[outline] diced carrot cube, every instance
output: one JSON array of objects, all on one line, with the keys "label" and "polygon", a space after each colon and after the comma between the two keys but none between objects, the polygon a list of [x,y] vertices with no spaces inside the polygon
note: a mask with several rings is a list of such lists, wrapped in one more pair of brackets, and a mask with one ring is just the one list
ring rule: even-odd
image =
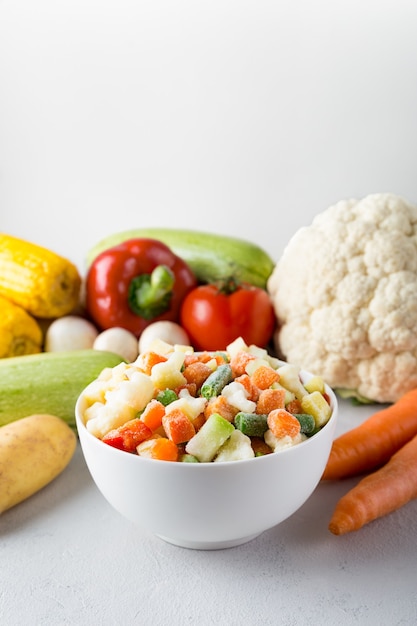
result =
[{"label": "diced carrot cube", "polygon": [[197,397],[198,392],[196,383],[192,382],[191,382],[180,386],[175,389],[176,394],[179,396],[180,392],[183,390],[187,390],[191,396],[196,397]]},{"label": "diced carrot cube", "polygon": [[168,413],[166,413],[162,419],[162,424],[168,438],[176,444],[187,442],[195,435],[195,429],[192,423],[186,414],[182,411],[178,409],[174,409]]},{"label": "diced carrot cube", "polygon": [[198,362],[200,360],[199,355],[200,354],[196,353],[190,352],[192,353],[186,353],[184,357],[184,368],[191,364]]},{"label": "diced carrot cube", "polygon": [[230,366],[231,364],[232,371],[234,378],[242,375],[246,373],[246,367],[249,361],[256,359],[252,354],[244,351],[240,351],[231,359]]},{"label": "diced carrot cube", "polygon": [[127,452],[134,452],[138,444],[151,437],[152,433],[151,429],[143,422],[139,419],[136,418],[127,422],[122,426],[116,429],[111,430],[103,437],[102,441],[112,446]]},{"label": "diced carrot cube", "polygon": [[291,401],[290,401],[285,407],[287,411],[293,414],[297,414],[303,413],[303,412],[300,399],[295,399]]},{"label": "diced carrot cube", "polygon": [[206,420],[204,413],[200,413],[198,416],[191,420],[192,423],[196,432],[202,427]]},{"label": "diced carrot cube", "polygon": [[197,361],[198,362],[192,363],[184,368],[183,372],[182,372],[188,383],[195,383],[197,390],[199,390],[204,382],[213,371],[204,363]]},{"label": "diced carrot cube", "polygon": [[152,371],[153,366],[159,363],[167,361],[167,357],[151,351],[140,354],[137,360],[136,364],[145,374],[150,375]]},{"label": "diced carrot cube", "polygon": [[214,358],[217,364],[217,366],[224,365],[222,364],[228,363],[228,359],[225,353],[220,352],[212,355],[210,360]]},{"label": "diced carrot cube", "polygon": [[251,376],[253,384],[255,384],[258,388],[263,390],[269,388],[273,383],[278,382],[280,377],[278,372],[271,367],[265,365],[261,365],[255,369]]},{"label": "diced carrot cube", "polygon": [[267,419],[269,429],[270,429],[275,437],[280,438],[287,436],[294,437],[300,433],[301,426],[299,420],[290,413],[284,409],[277,409],[270,412]]},{"label": "diced carrot cube", "polygon": [[165,406],[159,401],[153,398],[147,405],[142,413],[140,418],[152,431],[156,431],[162,424],[162,419],[165,414]]},{"label": "diced carrot cube", "polygon": [[255,385],[253,383],[250,376],[247,374],[242,375],[235,378],[235,382],[241,383],[244,387],[247,393],[247,398],[252,401],[257,402],[259,395],[259,388]]},{"label": "diced carrot cube", "polygon": [[213,414],[216,413],[220,415],[229,422],[233,423],[235,417],[239,410],[231,405],[224,396],[220,395],[210,399],[206,406],[204,411],[204,415],[206,420]]},{"label": "diced carrot cube", "polygon": [[174,461],[178,461],[178,449],[175,443],[166,437],[158,437],[154,438],[151,438],[138,445],[136,449],[139,456],[141,456],[157,460]]},{"label": "diced carrot cube", "polygon": [[265,389],[260,392],[259,397],[257,402],[256,413],[259,414],[268,414],[272,411],[276,409],[285,408],[285,399],[286,393],[284,389]]},{"label": "diced carrot cube", "polygon": [[211,353],[207,351],[205,351],[198,354],[198,360],[202,363],[206,363],[210,361],[213,357]]},{"label": "diced carrot cube", "polygon": [[264,440],[262,437],[251,437],[251,445],[253,450],[255,454],[255,456],[262,456],[267,454],[271,454],[272,450]]}]

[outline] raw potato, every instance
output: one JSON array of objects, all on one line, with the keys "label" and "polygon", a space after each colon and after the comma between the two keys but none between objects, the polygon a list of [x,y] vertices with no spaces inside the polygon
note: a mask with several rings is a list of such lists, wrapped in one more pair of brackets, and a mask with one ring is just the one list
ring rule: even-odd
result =
[{"label": "raw potato", "polygon": [[26,499],[48,484],[62,472],[69,463],[75,451],[77,439],[75,433],[61,418],[48,414],[36,414],[15,421],[0,428],[0,514]]}]

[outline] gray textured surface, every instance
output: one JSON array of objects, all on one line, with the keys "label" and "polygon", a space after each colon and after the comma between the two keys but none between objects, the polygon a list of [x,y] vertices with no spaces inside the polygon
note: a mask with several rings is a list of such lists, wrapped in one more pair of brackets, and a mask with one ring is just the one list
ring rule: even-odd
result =
[{"label": "gray textured surface", "polygon": [[[190,624],[232,626],[282,625],[286,626],[347,625],[411,626],[417,619],[416,585],[417,581],[417,501],[353,534],[335,538],[327,529],[328,518],[337,500],[354,482],[320,484],[308,502],[288,520],[243,546],[221,551],[194,551],[175,547],[135,527],[111,509],[92,482],[81,453],[79,448],[66,471],[44,490],[0,517],[0,613],[3,626],[110,626],[122,624],[145,624],[181,626]],[[366,416],[370,408],[356,409],[342,402],[339,432]]]}]

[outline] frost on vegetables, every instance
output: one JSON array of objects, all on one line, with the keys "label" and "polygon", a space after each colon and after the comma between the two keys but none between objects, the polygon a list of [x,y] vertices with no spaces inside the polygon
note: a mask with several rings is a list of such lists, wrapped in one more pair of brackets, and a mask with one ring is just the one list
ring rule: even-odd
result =
[{"label": "frost on vegetables", "polygon": [[317,376],[302,384],[299,369],[269,355],[265,349],[249,345],[240,336],[222,352],[196,352],[189,346],[168,344],[157,339],[148,351],[140,354],[133,363],[122,363],[113,368],[108,368],[83,391],[86,406],[83,417],[87,430],[106,444],[127,452],[154,459],[195,463],[224,462],[253,458],[299,444],[319,431],[329,421],[332,411],[323,380]]},{"label": "frost on vegetables", "polygon": [[275,308],[277,327],[274,340],[277,353],[291,363],[298,363],[305,370],[320,373],[329,385],[341,395],[355,397],[361,401],[388,403],[394,402],[411,389],[417,387],[417,208],[395,194],[372,194],[359,201],[354,199],[339,202],[316,216],[312,223],[296,232],[285,248],[268,281],[268,290]]}]

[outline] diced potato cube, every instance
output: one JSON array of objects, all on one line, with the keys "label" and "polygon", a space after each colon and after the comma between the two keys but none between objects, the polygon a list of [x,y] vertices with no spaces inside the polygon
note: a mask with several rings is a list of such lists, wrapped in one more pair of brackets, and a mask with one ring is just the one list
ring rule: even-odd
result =
[{"label": "diced potato cube", "polygon": [[237,338],[230,344],[226,347],[226,349],[229,354],[231,360],[240,352],[246,352],[248,351],[248,347],[246,343],[241,336]]},{"label": "diced potato cube", "polygon": [[301,400],[302,412],[310,414],[314,417],[315,423],[317,428],[320,428],[326,424],[331,415],[331,407],[323,396],[319,391],[314,391],[306,395]]},{"label": "diced potato cube", "polygon": [[322,395],[325,391],[325,384],[323,378],[319,376],[313,376],[310,380],[305,383],[304,382],[304,386],[309,393],[311,393],[314,391],[319,391]]},{"label": "diced potato cube", "polygon": [[247,374],[250,376],[260,367],[265,366],[270,367],[269,362],[265,359],[261,359],[263,358],[256,357],[248,362],[245,368]]}]

